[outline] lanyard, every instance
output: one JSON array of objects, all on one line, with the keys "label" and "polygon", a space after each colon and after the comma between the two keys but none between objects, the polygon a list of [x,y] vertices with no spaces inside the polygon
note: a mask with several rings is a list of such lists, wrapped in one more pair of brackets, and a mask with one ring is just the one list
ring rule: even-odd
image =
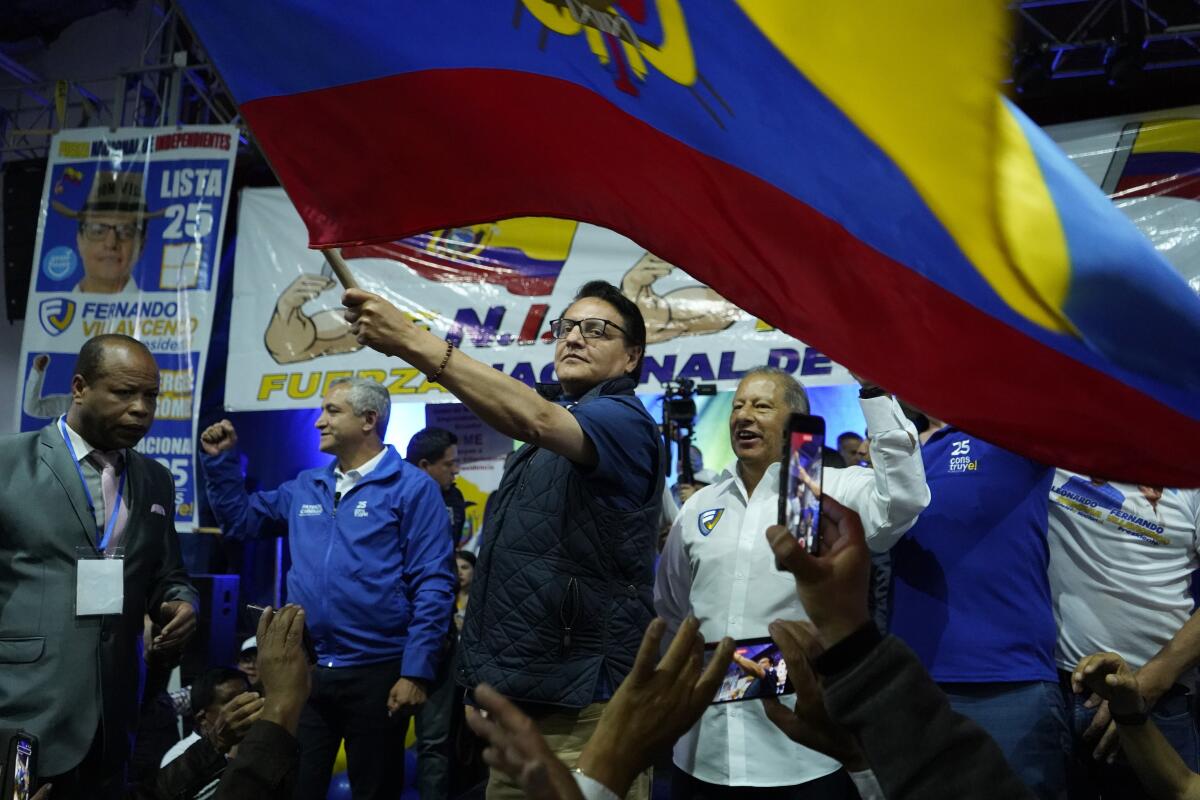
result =
[{"label": "lanyard", "polygon": [[[113,507],[107,522],[104,527],[98,549],[102,552],[106,551],[109,542],[113,533],[120,510],[125,482],[126,473],[123,469]],[[84,476],[70,436],[67,431],[65,419],[60,417],[59,422],[60,431],[71,455],[88,502],[89,509],[93,511],[94,516],[95,506],[87,482]],[[97,535],[101,536],[101,529],[97,525]]]}]

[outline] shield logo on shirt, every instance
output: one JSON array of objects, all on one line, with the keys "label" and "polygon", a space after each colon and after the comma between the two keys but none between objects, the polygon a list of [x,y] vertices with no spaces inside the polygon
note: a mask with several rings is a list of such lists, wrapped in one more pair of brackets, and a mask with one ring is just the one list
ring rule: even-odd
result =
[{"label": "shield logo on shirt", "polygon": [[701,535],[706,536],[714,529],[724,512],[724,508],[716,508],[703,511],[698,518],[698,527]]}]

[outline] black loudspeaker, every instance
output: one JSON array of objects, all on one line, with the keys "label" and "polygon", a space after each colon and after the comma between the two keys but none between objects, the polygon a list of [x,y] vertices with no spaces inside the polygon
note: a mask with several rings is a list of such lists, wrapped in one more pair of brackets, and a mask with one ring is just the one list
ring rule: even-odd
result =
[{"label": "black loudspeaker", "polygon": [[181,664],[182,679],[183,685],[190,685],[200,674],[215,666],[234,666],[238,643],[237,634],[239,599],[239,575],[214,574],[210,575],[194,575],[189,578],[199,593],[201,608],[196,632],[185,649]]},{"label": "black loudspeaker", "polygon": [[24,319],[33,266],[38,217],[46,171],[46,159],[8,161],[3,168],[4,274],[7,315],[9,322]]}]

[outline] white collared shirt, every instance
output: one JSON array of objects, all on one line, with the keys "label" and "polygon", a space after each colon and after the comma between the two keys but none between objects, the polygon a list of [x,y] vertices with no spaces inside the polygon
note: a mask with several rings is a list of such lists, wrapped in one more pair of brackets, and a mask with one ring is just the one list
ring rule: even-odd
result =
[{"label": "white collared shirt", "polygon": [[[87,456],[98,449],[94,447],[67,423],[65,417],[61,417],[63,425],[58,430],[65,428],[75,454],[75,459],[79,464],[92,500],[94,517],[98,527],[103,528],[108,519],[108,510],[105,505],[101,472],[92,461],[87,460]],[[121,499],[121,504],[128,509],[128,502],[124,494]]]},{"label": "white collared shirt", "polygon": [[[791,574],[778,571],[764,531],[778,520],[779,463],[772,465],[749,498],[737,470],[726,470],[717,482],[696,492],[682,508],[663,550],[654,590],[656,611],[667,621],[671,634],[690,612],[698,618],[705,642],[715,642],[726,636],[741,639],[768,636],[767,625],[775,619],[807,620]],[[769,721],[760,702],[733,702],[709,707],[697,724],[675,744],[675,764],[699,780],[719,785],[768,787],[802,784],[832,773],[841,766],[836,761],[794,743]],[[860,514],[872,550],[885,551],[909,529],[930,500],[916,431],[892,398],[882,397],[861,401],[868,422],[873,469],[858,467],[824,469],[824,493]]]},{"label": "white collared shirt", "polygon": [[62,419],[63,424],[60,430],[65,428],[70,439],[76,461],[82,464],[91,464],[85,460],[95,448],[77,432],[76,432],[65,418]]},{"label": "white collared shirt", "polygon": [[360,466],[343,473],[340,468],[335,465],[335,476],[336,480],[335,491],[338,496],[344,496],[348,491],[377,467],[388,450],[386,445],[379,453]]}]

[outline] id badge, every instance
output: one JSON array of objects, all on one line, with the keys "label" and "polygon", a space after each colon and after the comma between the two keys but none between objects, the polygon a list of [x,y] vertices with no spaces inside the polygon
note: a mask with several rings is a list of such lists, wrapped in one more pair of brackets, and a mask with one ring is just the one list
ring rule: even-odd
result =
[{"label": "id badge", "polygon": [[79,547],[77,551],[76,616],[90,616],[122,613],[124,596],[123,589],[123,548],[113,548],[110,553],[101,554],[91,547]]}]

